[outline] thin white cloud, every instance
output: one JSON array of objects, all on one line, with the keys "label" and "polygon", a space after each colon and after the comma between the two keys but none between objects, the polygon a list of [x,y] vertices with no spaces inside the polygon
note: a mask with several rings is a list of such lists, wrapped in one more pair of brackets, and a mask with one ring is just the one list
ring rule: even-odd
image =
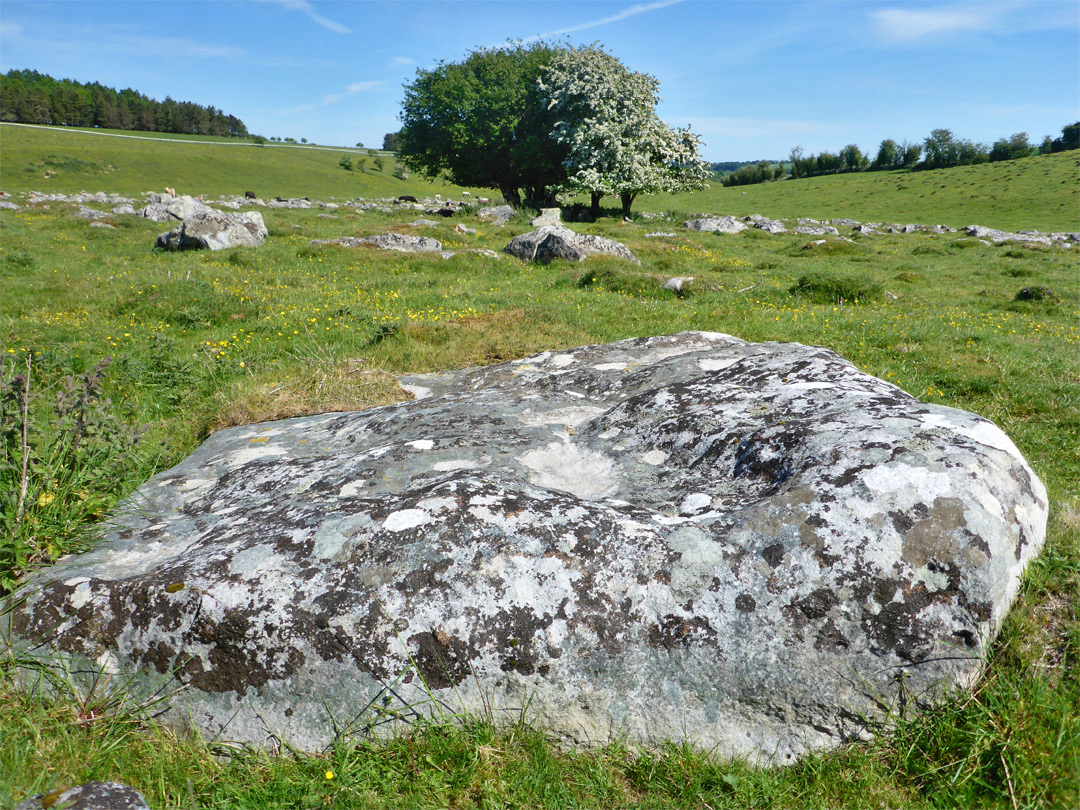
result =
[{"label": "thin white cloud", "polygon": [[616,14],[600,19],[524,38],[520,42],[526,44],[548,38],[590,29],[616,22],[645,13],[681,3],[684,0],[660,0],[660,2],[637,4]]},{"label": "thin white cloud", "polygon": [[20,35],[24,32],[24,28],[20,25],[12,23],[0,23],[0,36],[16,36]]},{"label": "thin white cloud", "polygon": [[256,0],[260,2],[266,2],[275,4],[289,10],[298,11],[306,15],[317,24],[336,33],[347,34],[352,33],[351,29],[317,13],[308,0]]},{"label": "thin white cloud", "polygon": [[396,56],[391,59],[391,65],[396,66],[412,66],[416,64],[416,61],[408,57]]},{"label": "thin white cloud", "polygon": [[382,81],[362,81],[349,84],[343,92],[326,94],[319,103],[302,105],[282,111],[278,114],[288,115],[303,112],[307,112],[332,105],[349,96],[368,91],[382,88],[386,83]]},{"label": "thin white cloud", "polygon": [[934,38],[959,32],[970,32],[986,30],[992,27],[996,21],[998,9],[991,2],[961,6],[940,7],[935,9],[896,8],[880,10],[871,15],[878,32],[892,41],[911,42]]}]

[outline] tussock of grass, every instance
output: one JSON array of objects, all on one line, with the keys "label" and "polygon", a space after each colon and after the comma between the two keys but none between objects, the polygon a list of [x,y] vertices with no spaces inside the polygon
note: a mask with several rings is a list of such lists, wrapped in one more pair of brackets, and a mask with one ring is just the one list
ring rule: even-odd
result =
[{"label": "tussock of grass", "polygon": [[333,412],[355,411],[409,400],[414,397],[402,388],[395,377],[383,371],[365,369],[362,361],[322,362],[292,370],[295,374],[270,380],[254,377],[234,383],[223,404],[213,417],[209,426],[212,431],[234,426]]},{"label": "tussock of grass", "polygon": [[814,272],[802,275],[790,289],[791,294],[804,296],[821,303],[864,303],[881,299],[883,294],[883,288],[881,284],[873,280],[857,276],[820,272]]}]

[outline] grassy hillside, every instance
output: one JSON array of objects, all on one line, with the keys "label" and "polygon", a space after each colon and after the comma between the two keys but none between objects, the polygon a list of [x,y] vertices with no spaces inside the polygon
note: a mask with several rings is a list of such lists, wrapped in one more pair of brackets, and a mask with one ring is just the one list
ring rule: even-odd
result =
[{"label": "grassy hillside", "polygon": [[[366,172],[346,171],[337,164],[346,153],[355,161],[365,156],[355,149],[329,149],[312,146],[271,145],[257,146],[248,142],[194,137],[157,137],[159,133],[122,133],[142,137],[116,137],[69,128],[33,128],[5,125],[0,126],[0,189],[10,193],[29,190],[48,192],[102,191],[133,195],[170,186],[182,194],[235,195],[251,190],[262,198],[307,196],[314,199],[380,198],[405,194],[428,195],[458,188],[439,182],[431,183],[411,173],[408,181],[393,177],[394,159],[383,154],[384,170],[376,171],[373,157],[367,156]],[[476,194],[488,193],[476,188]]]},{"label": "grassy hillside", "polygon": [[1080,151],[1076,150],[1016,160],[919,172],[896,171],[843,174],[728,188],[716,184],[704,192],[665,199],[658,196],[641,201],[641,210],[664,210],[669,208],[743,216],[756,213],[771,217],[850,218],[862,222],[944,224],[956,228],[974,224],[1007,230],[1080,231]]},{"label": "grassy hillside", "polygon": [[[317,199],[431,194],[450,191],[454,186],[428,182],[414,175],[405,182],[392,177],[392,158],[385,156],[384,172],[376,172],[370,156],[366,172],[346,172],[337,165],[343,153],[356,157],[359,150],[293,146],[213,145],[221,139],[172,136],[141,133],[154,139],[116,138],[65,128],[37,129],[0,125],[0,188],[9,193],[28,190],[73,192],[81,190],[136,194],[169,186],[185,194],[239,194],[251,189],[261,196],[306,196]],[[708,190],[690,195],[654,195],[636,200],[634,211],[706,212],[741,216],[756,213],[771,217],[845,218],[892,223],[946,224],[954,228],[974,224],[1009,230],[1080,231],[1080,152],[1072,151],[1005,162],[922,172],[882,172],[847,174],[732,188],[715,184]],[[493,190],[469,189],[475,194],[498,197]]]},{"label": "grassy hillside", "polygon": [[[617,742],[592,753],[559,751],[528,720],[498,729],[486,718],[409,729],[392,740],[343,743],[320,755],[272,755],[211,745],[158,730],[107,677],[96,692],[53,699],[16,681],[9,661],[0,656],[0,807],[12,806],[28,795],[94,779],[123,780],[145,792],[152,807],[215,808],[460,808],[1031,807],[1077,807],[1080,799],[1080,250],[1011,244],[988,246],[961,234],[855,237],[853,244],[749,230],[737,236],[691,233],[671,223],[600,222],[576,228],[627,243],[643,264],[607,258],[543,267],[472,253],[449,258],[310,245],[312,239],[407,230],[416,212],[264,210],[270,237],[260,248],[171,254],[152,249],[162,225],[130,216],[113,218],[114,230],[90,227],[61,203],[0,212],[0,383],[31,364],[30,441],[69,450],[55,424],[56,395],[110,358],[92,414],[117,420],[96,444],[100,465],[79,478],[79,464],[35,465],[25,532],[0,536],[0,562],[36,565],[89,539],[80,522],[97,519],[117,496],[186,455],[207,433],[225,425],[381,404],[403,398],[391,375],[497,362],[544,350],[689,329],[716,330],[752,340],[794,341],[830,347],[860,366],[926,400],[971,410],[993,419],[1011,436],[1048,488],[1052,516],[1046,547],[1032,566],[978,684],[932,712],[900,716],[871,743],[852,744],[781,770],[754,769],[681,744],[634,752]],[[190,169],[199,190],[325,195],[300,167],[324,184],[370,181],[338,170],[333,153],[217,147],[199,177],[189,152],[114,146],[110,139],[50,133],[37,153],[24,142],[19,165],[87,146],[69,159],[115,164],[115,172],[57,174],[58,187],[120,190],[110,179],[126,174],[135,191],[172,180],[152,158]],[[529,225],[522,215],[501,229],[463,214],[422,231],[452,248],[501,248]],[[115,424],[149,425],[137,465],[109,454],[124,435]],[[275,168],[278,189],[239,180],[229,174],[248,153],[256,158],[246,171]],[[835,191],[848,181],[869,188],[907,178],[869,175],[812,182]],[[972,219],[988,225],[1016,226],[992,212],[1014,206],[1003,192]],[[686,298],[662,289],[672,275],[695,277]],[[764,214],[827,215],[819,206],[798,211],[793,197],[782,211],[752,205]],[[1073,177],[1076,164],[1055,157],[1030,163]],[[1,448],[19,457],[19,430],[4,430]],[[9,133],[4,127],[4,184],[9,189]],[[0,404],[18,402],[20,386],[8,385]],[[793,183],[761,188],[761,194],[798,189]],[[675,237],[645,238],[653,230],[678,231]],[[900,219],[957,221],[915,213]],[[9,506],[17,486],[0,490]]]}]

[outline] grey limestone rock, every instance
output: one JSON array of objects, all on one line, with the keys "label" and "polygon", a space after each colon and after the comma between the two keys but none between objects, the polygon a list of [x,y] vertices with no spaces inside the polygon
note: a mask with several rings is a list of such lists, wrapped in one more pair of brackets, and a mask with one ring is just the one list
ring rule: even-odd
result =
[{"label": "grey limestone rock", "polygon": [[685,228],[698,231],[731,234],[739,233],[747,228],[745,224],[734,217],[728,216],[721,217],[710,217],[698,219],[692,219],[685,222]]},{"label": "grey limestone rock", "polygon": [[439,252],[443,250],[441,241],[432,238],[408,234],[391,233],[375,235],[367,237],[345,237],[329,240],[314,240],[310,243],[314,245],[331,244],[336,244],[343,247],[357,247],[363,245],[371,245],[381,249],[402,252]]},{"label": "grey limestone rock", "polygon": [[553,208],[548,208],[540,209],[540,215],[531,220],[531,224],[535,229],[546,225],[553,225],[561,222],[561,209],[557,207]]},{"label": "grey limestone rock", "polygon": [[186,219],[174,229],[158,236],[156,242],[157,247],[169,250],[201,249],[220,250],[241,246],[256,247],[264,241],[268,233],[260,212],[231,213],[208,209]]},{"label": "grey limestone rock", "polygon": [[150,810],[144,798],[138,791],[121,783],[94,781],[57,792],[36,795],[20,803],[15,810],[93,810]]},{"label": "grey limestone rock", "polygon": [[162,720],[198,729],[206,737],[322,749],[339,733],[377,731],[409,717],[442,711],[526,715],[565,742],[651,744],[684,738],[722,754],[778,764],[867,735],[869,720],[904,702],[928,706],[979,677],[985,652],[1017,592],[1021,573],[1044,541],[1046,492],[1008,437],[983,417],[918,400],[822,348],[776,343],[752,344],[726,335],[694,332],[549,352],[501,365],[403,379],[416,400],[363,412],[315,416],[229,429],[213,435],[185,461],[144,484],[91,552],[61,559],[29,580],[5,616],[18,643],[59,665],[139,677],[148,689],[181,685]]},{"label": "grey limestone rock", "polygon": [[590,255],[602,254],[615,256],[640,264],[640,262],[627,247],[618,241],[594,235],[577,233],[561,225],[556,224],[543,226],[534,231],[514,237],[504,250],[512,255],[525,261],[535,261],[546,265],[556,258],[571,261],[581,261]]},{"label": "grey limestone rock", "polygon": [[1015,241],[1050,245],[1052,241],[1051,237],[1046,235],[1017,233],[1007,232],[975,225],[965,227],[964,229],[967,234],[976,238],[987,239],[994,243],[1009,241]]},{"label": "grey limestone rock", "polygon": [[20,205],[9,200],[3,199],[5,200],[0,200],[0,209],[7,210],[20,210],[21,206]]},{"label": "grey limestone rock", "polygon": [[158,195],[154,193],[149,204],[135,213],[136,215],[156,222],[170,222],[177,221],[182,222],[193,217],[197,214],[213,213],[214,209],[189,196],[182,196],[175,198],[167,194]]},{"label": "grey limestone rock", "polygon": [[481,208],[477,213],[476,216],[483,221],[487,221],[500,226],[505,224],[514,214],[514,209],[508,205]]}]

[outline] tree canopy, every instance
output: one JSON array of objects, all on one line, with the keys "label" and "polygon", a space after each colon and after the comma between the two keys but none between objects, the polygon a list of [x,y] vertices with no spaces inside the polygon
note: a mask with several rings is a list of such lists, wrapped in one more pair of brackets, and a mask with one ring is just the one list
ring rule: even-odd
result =
[{"label": "tree canopy", "polygon": [[619,195],[625,215],[638,194],[664,191],[673,193],[704,188],[711,171],[698,154],[699,138],[687,129],[671,130],[654,111],[660,100],[658,79],[648,74],[630,71],[620,60],[596,45],[578,48],[568,47],[554,53],[538,81],[548,110],[557,116],[550,137],[569,151],[563,162],[567,175],[561,189],[589,193],[594,214],[603,195]]},{"label": "tree canopy", "polygon": [[671,130],[656,116],[658,82],[653,76],[633,72],[598,46],[575,48],[536,43],[473,51],[460,63],[441,63],[432,70],[418,70],[415,80],[406,86],[399,143],[401,160],[409,167],[430,177],[446,174],[456,184],[497,188],[511,205],[537,208],[552,204],[557,191],[584,191],[591,195],[594,210],[603,195],[619,195],[627,212],[637,194],[661,191],[675,192],[703,188],[710,169],[697,153],[699,138],[688,130]]},{"label": "tree canopy", "polygon": [[455,184],[497,188],[511,205],[539,207],[553,201],[553,187],[565,179],[565,149],[549,137],[554,118],[542,101],[537,79],[556,51],[549,45],[538,43],[527,47],[522,45],[473,51],[462,63],[441,63],[433,70],[418,70],[415,80],[406,86],[399,145],[401,158],[408,167],[432,178],[445,172]]},{"label": "tree canopy", "polygon": [[58,80],[34,70],[12,70],[0,76],[0,120],[38,124],[92,127],[236,137],[248,137],[247,128],[241,120],[213,107],[205,107],[189,102],[178,102],[169,97],[160,103],[129,88],[119,91],[95,82],[84,84],[68,79]]}]

